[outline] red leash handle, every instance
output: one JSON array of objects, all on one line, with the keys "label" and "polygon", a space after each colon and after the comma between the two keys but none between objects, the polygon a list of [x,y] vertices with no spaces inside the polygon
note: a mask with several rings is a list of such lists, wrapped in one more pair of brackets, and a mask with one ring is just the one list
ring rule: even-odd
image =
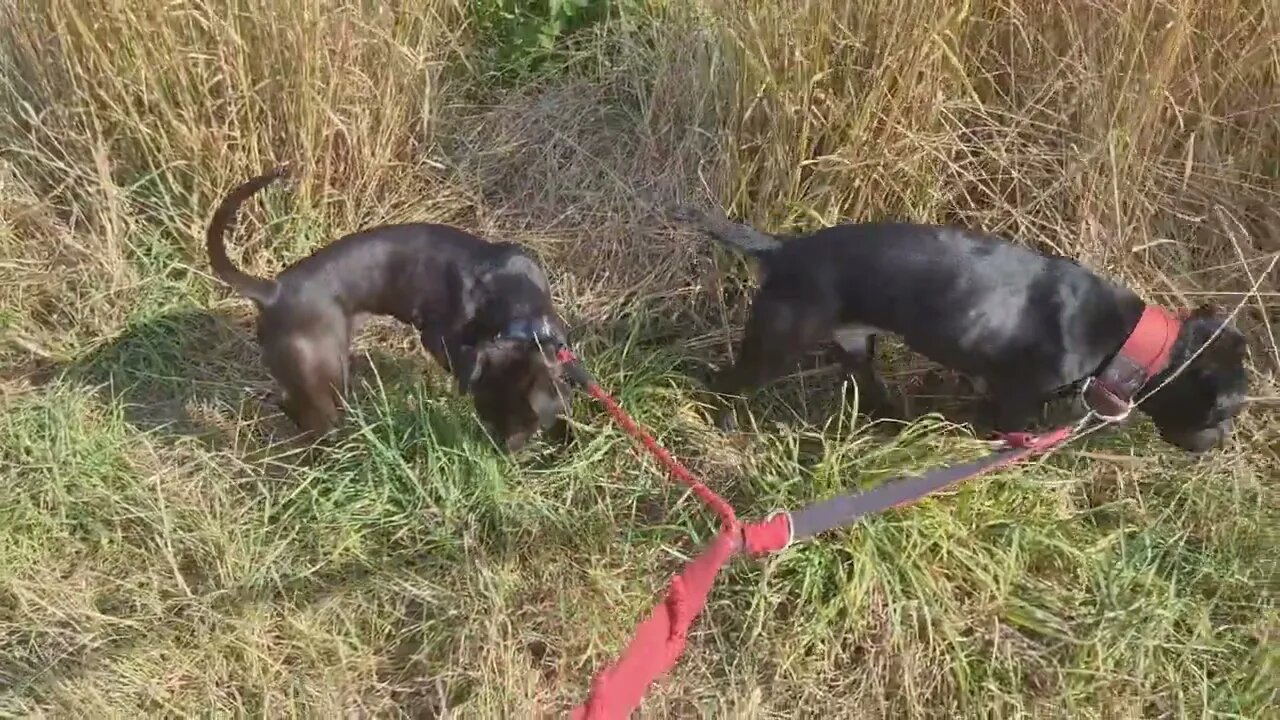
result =
[{"label": "red leash handle", "polygon": [[570,349],[560,348],[558,355],[571,380],[603,405],[615,422],[629,435],[642,444],[665,469],[719,516],[723,527],[710,546],[671,580],[664,597],[637,628],[631,641],[613,664],[597,674],[586,702],[572,711],[572,720],[608,720],[627,717],[641,702],[649,686],[674,666],[683,652],[690,628],[705,606],[709,593],[720,570],[742,545],[743,539],[735,511],[726,501],[698,479],[642,428],[593,380]]}]

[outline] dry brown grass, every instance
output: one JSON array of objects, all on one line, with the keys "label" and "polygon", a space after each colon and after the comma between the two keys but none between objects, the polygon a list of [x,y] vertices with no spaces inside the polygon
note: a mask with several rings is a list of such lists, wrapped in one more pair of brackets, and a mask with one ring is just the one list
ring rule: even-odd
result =
[{"label": "dry brown grass", "polygon": [[[832,492],[852,476],[915,469],[969,448],[953,429],[928,424],[896,443],[803,425],[726,448],[693,408],[688,365],[721,360],[740,317],[744,274],[689,233],[660,224],[640,195],[718,204],[763,228],[789,229],[880,217],[964,223],[1077,258],[1170,305],[1241,304],[1238,325],[1250,335],[1255,402],[1227,453],[1191,464],[1135,432],[1010,478],[979,483],[963,499],[889,517],[729,579],[688,659],[656,689],[648,716],[1261,716],[1274,697],[1276,467],[1280,459],[1278,312],[1280,290],[1280,12],[1266,0],[1090,2],[757,0],[621,3],[610,18],[564,40],[542,72],[511,84],[490,73],[474,3],[210,0],[175,5],[61,0],[17,0],[0,7],[0,318],[5,420],[0,420],[0,530],[0,713],[102,716],[218,712],[269,715],[456,711],[474,717],[557,713],[582,696],[591,671],[610,656],[672,562],[673,533],[648,528],[671,501],[610,431],[590,431],[575,456],[530,466],[499,460],[467,433],[469,414],[440,381],[422,391],[410,338],[392,328],[370,343],[380,375],[348,441],[319,467],[279,454],[243,385],[262,385],[250,343],[231,340],[245,313],[209,277],[200,242],[209,210],[226,187],[276,161],[295,160],[303,173],[295,188],[268,193],[233,246],[248,269],[271,273],[346,230],[400,219],[440,220],[532,246],[547,260],[561,300],[606,378],[700,468],[733,490],[750,513]],[[178,432],[142,412],[160,398],[204,432]],[[190,311],[216,305],[224,320],[191,321]],[[815,443],[829,460],[815,470],[803,459]],[[905,358],[897,370],[909,377],[924,364]]]}]

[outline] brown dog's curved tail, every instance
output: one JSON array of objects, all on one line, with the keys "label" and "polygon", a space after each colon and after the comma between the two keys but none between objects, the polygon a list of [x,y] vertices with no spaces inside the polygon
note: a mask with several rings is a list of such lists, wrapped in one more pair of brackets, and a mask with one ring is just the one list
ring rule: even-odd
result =
[{"label": "brown dog's curved tail", "polygon": [[234,227],[239,206],[250,197],[277,179],[288,174],[290,169],[287,164],[282,164],[268,172],[252,178],[231,190],[224,198],[214,213],[206,234],[206,246],[214,273],[239,293],[264,306],[272,303],[277,296],[278,284],[275,280],[254,277],[237,268],[228,257],[225,246],[225,237]]}]

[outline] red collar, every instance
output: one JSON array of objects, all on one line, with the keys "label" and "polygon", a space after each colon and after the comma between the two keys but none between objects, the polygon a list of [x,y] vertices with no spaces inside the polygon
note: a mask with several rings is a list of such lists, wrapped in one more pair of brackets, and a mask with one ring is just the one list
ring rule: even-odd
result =
[{"label": "red collar", "polygon": [[1101,372],[1087,381],[1082,391],[1087,406],[1102,419],[1122,420],[1132,407],[1137,393],[1153,378],[1169,366],[1172,350],[1181,328],[1181,320],[1173,313],[1161,307],[1146,305],[1138,322],[1115,357],[1104,366]]}]

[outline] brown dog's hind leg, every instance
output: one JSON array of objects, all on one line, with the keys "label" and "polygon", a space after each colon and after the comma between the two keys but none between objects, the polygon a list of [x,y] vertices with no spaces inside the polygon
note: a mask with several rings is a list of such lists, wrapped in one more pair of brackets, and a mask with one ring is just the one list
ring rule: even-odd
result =
[{"label": "brown dog's hind leg", "polygon": [[303,335],[296,335],[282,342],[268,354],[268,363],[286,395],[285,411],[302,432],[314,441],[334,427],[338,420],[340,395],[346,383],[347,367],[347,349],[344,344],[334,342],[335,338],[319,339]]}]

